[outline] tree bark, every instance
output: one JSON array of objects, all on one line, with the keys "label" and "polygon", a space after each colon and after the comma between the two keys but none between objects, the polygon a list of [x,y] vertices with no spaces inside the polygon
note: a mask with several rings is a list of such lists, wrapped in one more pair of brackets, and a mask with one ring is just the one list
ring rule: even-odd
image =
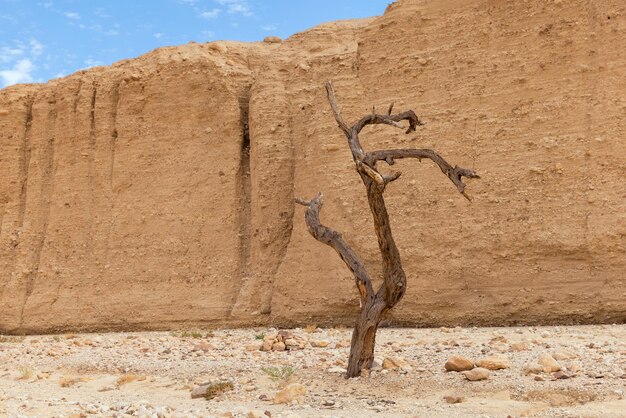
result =
[{"label": "tree bark", "polygon": [[400,254],[393,238],[391,227],[383,195],[387,184],[398,179],[402,172],[396,172],[390,175],[381,175],[376,168],[377,161],[383,161],[392,166],[396,159],[406,158],[429,159],[439,166],[443,173],[456,185],[458,190],[469,200],[462,177],[480,178],[473,170],[452,166],[433,150],[425,149],[396,149],[375,151],[366,153],[359,142],[359,134],[364,127],[370,124],[385,124],[404,129],[401,121],[408,121],[407,134],[423,124],[412,110],[391,115],[393,103],[390,107],[387,115],[373,113],[362,118],[351,127],[346,124],[337,104],[332,84],[328,82],[326,86],[328,99],[336,121],[346,137],[358,172],[365,186],[378,243],[382,258],[382,268],[383,283],[375,293],[372,282],[362,261],[343,239],[340,233],[322,225],[319,219],[319,213],[323,203],[323,197],[321,193],[311,200],[296,199],[297,203],[307,206],[305,218],[309,231],[317,240],[330,246],[335,250],[353,273],[360,297],[361,310],[354,328],[346,377],[355,377],[360,375],[362,370],[371,368],[374,357],[375,340],[378,327],[387,312],[400,301],[406,291],[406,275],[402,266]]}]

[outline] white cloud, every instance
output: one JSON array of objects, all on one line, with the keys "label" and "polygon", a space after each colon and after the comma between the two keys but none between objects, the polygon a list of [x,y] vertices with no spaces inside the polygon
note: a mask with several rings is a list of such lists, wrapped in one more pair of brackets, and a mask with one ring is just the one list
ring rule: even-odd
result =
[{"label": "white cloud", "polygon": [[31,54],[33,57],[37,57],[42,54],[44,47],[44,45],[34,38],[30,40],[30,50]]},{"label": "white cloud", "polygon": [[262,30],[267,31],[275,31],[277,28],[277,26],[273,25],[269,24],[271,25],[265,25],[261,27]]},{"label": "white cloud", "polygon": [[67,18],[75,20],[79,20],[80,19],[80,15],[78,13],[74,12],[64,12],[64,14]]},{"label": "white cloud", "polygon": [[165,35],[162,33],[154,33],[153,36],[157,39],[159,39],[163,37]]},{"label": "white cloud", "polygon": [[13,67],[8,70],[4,70],[0,71],[0,78],[2,81],[3,87],[19,83],[28,83],[33,81],[32,72],[34,70],[34,66],[32,62],[28,59],[22,59],[17,61]]},{"label": "white cloud", "polygon": [[228,13],[233,14],[240,14],[245,16],[249,16],[253,15],[252,9],[248,3],[244,0],[214,0],[219,4],[226,7]]},{"label": "white cloud", "polygon": [[218,8],[214,8],[214,9],[207,11],[202,12],[200,15],[201,17],[209,19],[218,17],[221,11],[222,10]]},{"label": "white cloud", "polygon": [[21,46],[11,47],[3,46],[0,50],[0,63],[7,63],[12,61],[24,55],[25,51]]}]

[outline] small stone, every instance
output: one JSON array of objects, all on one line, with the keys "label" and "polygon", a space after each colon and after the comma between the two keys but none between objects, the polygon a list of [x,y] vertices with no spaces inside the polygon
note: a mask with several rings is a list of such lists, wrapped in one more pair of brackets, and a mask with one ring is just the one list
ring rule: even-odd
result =
[{"label": "small stone", "polygon": [[535,375],[534,380],[537,381],[545,381],[544,377],[539,375]]},{"label": "small stone", "polygon": [[282,43],[282,39],[280,37],[276,36],[268,36],[263,39],[263,42],[268,43]]},{"label": "small stone", "polygon": [[464,371],[471,370],[474,366],[473,361],[464,357],[460,356],[451,356],[445,364],[445,369],[448,371]]},{"label": "small stone", "polygon": [[260,346],[256,344],[250,344],[245,347],[245,351],[248,352],[252,352],[256,351],[260,349],[262,350],[263,346],[262,345]]},{"label": "small stone", "polygon": [[510,345],[510,350],[515,352],[526,351],[530,349],[530,345],[528,342],[524,341],[523,342],[519,342],[513,343]]},{"label": "small stone", "polygon": [[528,375],[529,374],[537,374],[543,372],[543,366],[539,364],[536,363],[532,363],[527,365],[524,369],[524,374]]},{"label": "small stone", "polygon": [[322,348],[326,347],[330,344],[329,343],[328,341],[315,341],[311,342],[311,344],[312,347]]},{"label": "small stone", "polygon": [[207,342],[199,342],[201,343],[194,344],[192,350],[193,351],[199,351],[206,352],[211,350],[215,348],[213,345]]},{"label": "small stone", "polygon": [[551,355],[545,353],[541,355],[540,354],[538,361],[539,364],[543,367],[543,371],[547,373],[560,371],[561,367]]},{"label": "small stone", "polygon": [[275,404],[287,404],[293,401],[298,401],[306,395],[307,391],[306,387],[301,384],[297,383],[293,383],[288,385],[283,389],[278,392],[275,396],[273,402]]},{"label": "small stone", "polygon": [[338,366],[334,366],[327,369],[327,372],[332,373],[346,373],[346,369]]},{"label": "small stone", "polygon": [[263,411],[257,410],[252,410],[247,412],[247,418],[266,418],[266,416]]},{"label": "small stone", "polygon": [[495,355],[490,357],[478,360],[476,363],[477,366],[491,370],[508,369],[510,365],[507,358],[499,355]]},{"label": "small stone", "polygon": [[268,341],[264,341],[260,349],[262,351],[270,351],[272,350],[273,342],[272,340],[266,340]]},{"label": "small stone", "polygon": [[558,350],[560,351],[555,351],[553,354],[553,358],[556,360],[567,360],[576,359],[578,356],[574,353],[567,350]]},{"label": "small stone", "polygon": [[388,357],[383,360],[382,365],[383,369],[391,370],[396,369],[410,369],[410,365],[403,359],[399,357]]},{"label": "small stone", "polygon": [[327,406],[328,407],[333,406],[335,405],[335,401],[333,400],[326,400],[323,402],[323,406]]},{"label": "small stone", "polygon": [[335,344],[335,348],[345,348],[350,347],[351,344],[350,341],[340,341]]},{"label": "small stone", "polygon": [[197,386],[192,390],[191,394],[191,398],[194,399],[206,397],[205,396],[209,387],[209,385],[199,385],[201,386]]},{"label": "small stone", "polygon": [[555,380],[564,379],[568,379],[574,376],[572,375],[570,375],[562,371],[558,371],[552,374],[552,375]]},{"label": "small stone", "polygon": [[272,346],[272,351],[285,351],[286,347],[285,343],[280,341],[275,343]]},{"label": "small stone", "polygon": [[464,401],[464,397],[460,396],[444,396],[443,400],[444,399],[448,404],[454,404],[461,403]]},{"label": "small stone", "polygon": [[485,380],[489,378],[490,372],[488,369],[478,367],[471,370],[462,372],[462,373],[466,378],[467,380],[472,381],[476,381]]}]

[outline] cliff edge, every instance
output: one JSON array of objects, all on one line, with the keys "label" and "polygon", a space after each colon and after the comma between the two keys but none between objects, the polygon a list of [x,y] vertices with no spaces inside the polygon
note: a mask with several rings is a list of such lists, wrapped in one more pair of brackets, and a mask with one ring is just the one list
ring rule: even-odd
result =
[{"label": "cliff edge", "polygon": [[413,109],[427,124],[411,136],[389,127],[368,128],[361,134],[365,148],[396,147],[434,148],[453,163],[476,169],[483,178],[468,185],[474,201],[469,205],[430,162],[401,161],[402,178],[389,186],[386,195],[393,228],[408,277],[407,293],[390,318],[393,323],[419,325],[624,322],[626,318],[626,86],[626,6],[623,1],[493,1],[399,0],[378,18],[324,24],[278,43],[219,42],[162,48],[135,59],[85,71],[41,85],[19,85],[0,90],[0,332],[27,333],[68,330],[151,329],[188,325],[317,324],[350,324],[359,305],[352,278],[337,255],[307,234],[302,207],[294,207],[293,198],[325,193],[324,223],[342,232],[376,276],[379,258],[366,197],[346,145],[326,102],[324,83],[332,78],[344,116],[351,122],[376,108],[385,109],[393,101],[397,110]]}]

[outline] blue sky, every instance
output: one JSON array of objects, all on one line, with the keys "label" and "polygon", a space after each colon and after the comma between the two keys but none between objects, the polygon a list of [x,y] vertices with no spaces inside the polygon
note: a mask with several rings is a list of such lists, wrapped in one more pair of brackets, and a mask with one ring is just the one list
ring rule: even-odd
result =
[{"label": "blue sky", "polygon": [[172,0],[0,0],[0,88],[17,83],[41,82],[70,74],[80,69],[109,64],[122,59],[135,57],[161,46],[185,44],[190,41],[205,42],[222,39],[248,41],[258,41],[271,34],[284,38],[321,23],[333,20],[364,17],[382,14],[390,0]]}]

